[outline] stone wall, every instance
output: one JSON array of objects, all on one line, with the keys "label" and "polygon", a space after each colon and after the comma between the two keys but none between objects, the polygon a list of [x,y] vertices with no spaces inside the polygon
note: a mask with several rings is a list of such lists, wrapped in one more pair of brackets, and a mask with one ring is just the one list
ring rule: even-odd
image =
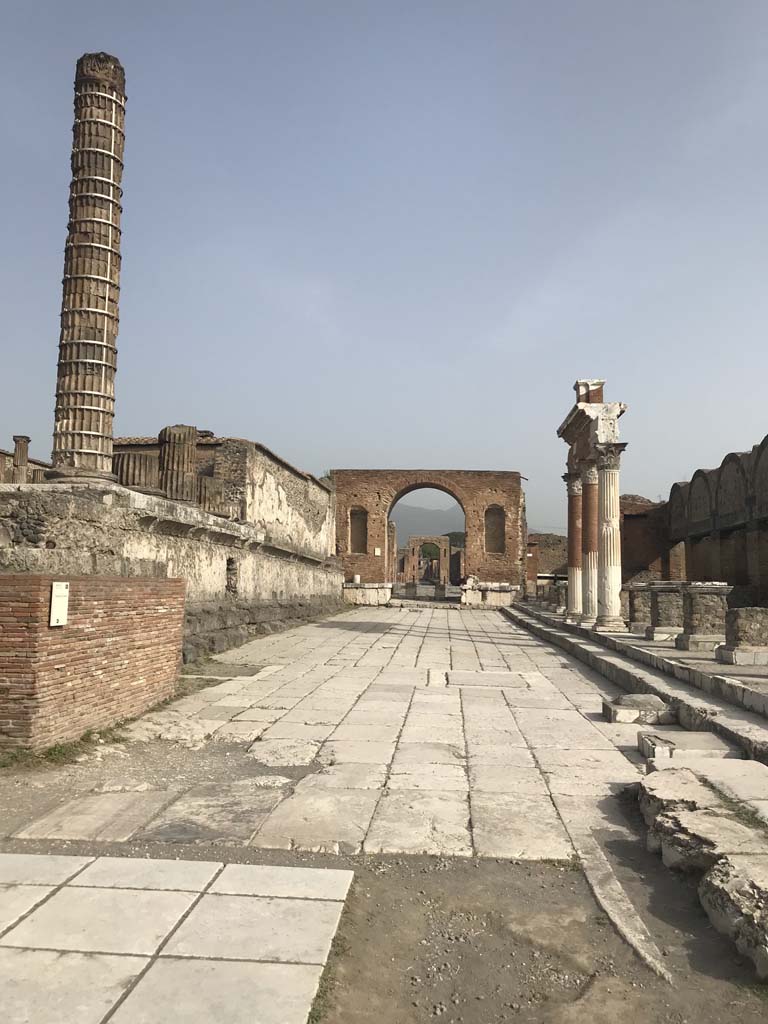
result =
[{"label": "stone wall", "polygon": [[537,572],[543,575],[552,574],[567,576],[567,537],[562,535],[549,533],[530,533],[529,542],[537,543],[538,553]]},{"label": "stone wall", "polygon": [[[363,583],[388,583],[389,566],[387,521],[392,507],[404,495],[420,488],[437,488],[452,496],[464,510],[466,538],[464,573],[482,582],[520,584],[524,583],[526,538],[525,501],[519,473],[502,471],[439,470],[333,470],[331,476],[336,492],[336,545],[343,562],[345,578],[348,582],[358,573]],[[486,512],[498,508],[503,510],[503,551],[488,549],[486,542]],[[363,510],[367,517],[367,539],[364,552],[352,550],[350,524],[352,514]]]},{"label": "stone wall", "polygon": [[[172,695],[181,657],[184,592],[184,580],[88,576],[73,576],[69,574],[37,575],[0,574],[0,746],[42,749],[81,737],[88,730],[105,728],[121,720],[135,716]],[[69,585],[68,623],[59,627],[49,625],[52,582],[65,580]]]},{"label": "stone wall", "polygon": [[[80,484],[58,483],[19,487],[0,485],[0,573],[53,573],[57,574],[180,577],[187,582],[184,651],[186,661],[245,642],[252,636],[338,610],[342,604],[340,567],[320,553],[323,544],[315,541],[316,555],[306,546],[277,543],[270,534],[250,524],[225,521],[189,504],[151,496],[108,483]],[[282,526],[274,532],[283,539]]]}]

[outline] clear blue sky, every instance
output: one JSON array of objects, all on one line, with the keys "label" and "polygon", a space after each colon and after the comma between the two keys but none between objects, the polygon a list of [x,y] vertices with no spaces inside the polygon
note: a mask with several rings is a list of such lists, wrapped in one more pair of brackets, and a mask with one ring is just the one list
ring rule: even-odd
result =
[{"label": "clear blue sky", "polygon": [[0,170],[1,448],[16,431],[33,435],[33,453],[46,457],[50,449],[75,59],[84,51],[106,49],[124,61],[128,85],[123,277],[116,431],[147,434],[176,421],[261,441],[309,470],[380,466],[519,469],[528,479],[529,520],[544,529],[564,524],[563,446],[554,431],[572,403],[571,385],[577,376],[605,376],[610,398],[626,401],[623,489],[656,497],[695,469],[760,440],[768,428],[765,410],[768,237],[768,4],[761,0],[465,0],[273,0],[269,2],[5,2],[0,35],[0,113],[4,155]]}]

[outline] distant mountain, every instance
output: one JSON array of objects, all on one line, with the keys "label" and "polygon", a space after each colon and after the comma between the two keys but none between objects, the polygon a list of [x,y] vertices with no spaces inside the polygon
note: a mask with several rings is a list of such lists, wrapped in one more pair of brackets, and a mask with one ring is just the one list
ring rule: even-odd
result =
[{"label": "distant mountain", "polygon": [[460,508],[456,507],[445,509],[432,509],[409,505],[402,501],[396,505],[390,518],[395,522],[397,529],[397,538],[398,546],[404,546],[410,536],[424,536],[441,535],[451,532],[460,532],[464,530],[464,516]]}]

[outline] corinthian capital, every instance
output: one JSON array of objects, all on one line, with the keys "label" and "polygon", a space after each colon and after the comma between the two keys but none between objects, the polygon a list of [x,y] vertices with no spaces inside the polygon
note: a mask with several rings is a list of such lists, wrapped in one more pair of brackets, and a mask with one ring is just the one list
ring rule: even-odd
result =
[{"label": "corinthian capital", "polygon": [[598,475],[597,468],[594,462],[589,461],[585,461],[580,464],[580,472],[582,483],[585,485],[592,484],[596,485],[598,482]]},{"label": "corinthian capital", "polygon": [[567,492],[569,496],[580,495],[582,494],[582,482],[580,474],[571,472],[567,472],[562,478],[567,486]]},{"label": "corinthian capital", "polygon": [[607,443],[595,445],[597,456],[597,464],[598,470],[619,470],[621,455],[627,446],[627,443]]}]

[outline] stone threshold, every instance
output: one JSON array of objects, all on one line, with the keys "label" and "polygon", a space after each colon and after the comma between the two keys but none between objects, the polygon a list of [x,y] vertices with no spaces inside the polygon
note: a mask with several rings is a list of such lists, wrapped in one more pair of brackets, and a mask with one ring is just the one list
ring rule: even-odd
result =
[{"label": "stone threshold", "polygon": [[593,633],[585,628],[571,625],[537,610],[517,606],[499,609],[506,618],[547,642],[563,649],[628,692],[655,694],[673,707],[681,726],[692,731],[711,731],[742,749],[747,757],[768,765],[768,724],[763,716],[735,705],[725,694],[705,694],[692,683],[681,680],[671,673],[655,667],[636,664],[626,642],[622,643],[617,636]]}]

